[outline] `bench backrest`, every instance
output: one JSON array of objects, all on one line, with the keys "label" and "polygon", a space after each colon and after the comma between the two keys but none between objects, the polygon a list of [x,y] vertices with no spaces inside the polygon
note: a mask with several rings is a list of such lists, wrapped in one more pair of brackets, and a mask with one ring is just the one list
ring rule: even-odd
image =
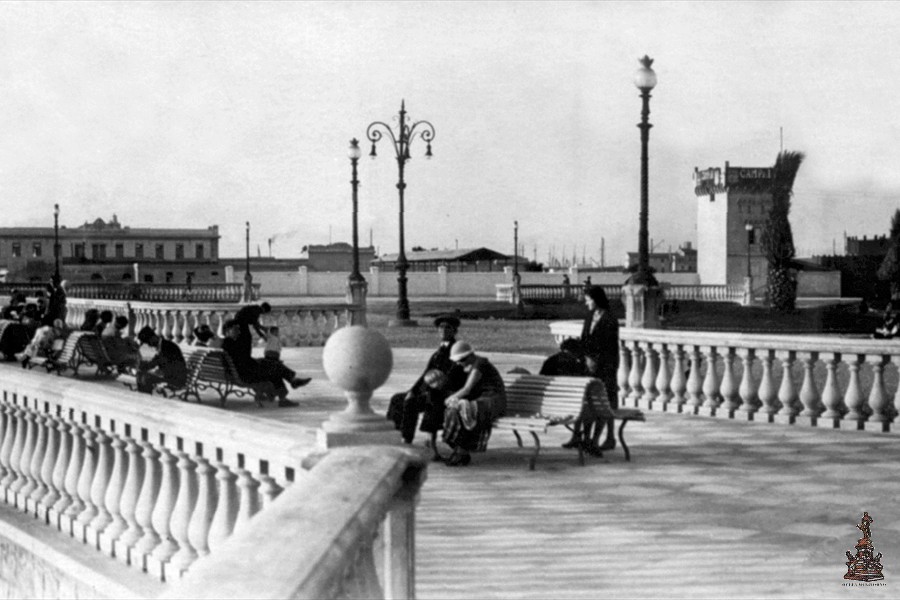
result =
[{"label": "bench backrest", "polygon": [[103,345],[100,336],[93,332],[81,332],[85,335],[80,336],[78,343],[78,350],[87,361],[95,365],[102,366],[109,364],[111,362]]},{"label": "bench backrest", "polygon": [[589,398],[593,398],[595,409],[601,416],[610,416],[612,410],[606,396],[605,388],[599,379],[588,377],[556,376],[548,376],[525,374],[504,374],[503,378],[506,390],[506,416],[528,417],[537,415],[560,418],[580,415],[583,403]]},{"label": "bench backrest", "polygon": [[78,347],[79,340],[86,334],[91,332],[77,331],[72,331],[66,338],[62,351],[56,361],[57,362],[63,364],[68,364],[75,358],[75,354]]},{"label": "bench backrest", "polygon": [[197,379],[208,381],[214,381],[226,383],[240,383],[240,379],[237,375],[236,371],[230,357],[224,350],[212,348],[198,348],[190,352],[197,352],[203,354],[203,358],[199,365],[197,373]]}]

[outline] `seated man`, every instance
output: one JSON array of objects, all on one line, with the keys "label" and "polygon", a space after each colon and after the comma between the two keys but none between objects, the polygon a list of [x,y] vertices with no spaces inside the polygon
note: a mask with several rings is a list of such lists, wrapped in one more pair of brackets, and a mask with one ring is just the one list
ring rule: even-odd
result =
[{"label": "seated man", "polygon": [[444,411],[444,401],[450,393],[462,387],[467,377],[460,367],[450,359],[450,349],[456,341],[455,337],[460,325],[459,319],[453,316],[445,315],[435,319],[434,324],[441,336],[441,345],[431,356],[423,373],[408,392],[396,394],[391,398],[387,416],[400,431],[405,443],[412,444],[419,413],[423,413],[420,431],[431,433],[431,444],[433,452],[433,460],[442,460],[436,445],[437,432],[443,427]]},{"label": "seated man", "polygon": [[116,316],[104,329],[101,334],[101,341],[112,364],[122,371],[138,366],[140,359],[139,344],[129,337],[124,337],[129,321],[126,316]]},{"label": "seated man", "polygon": [[149,361],[141,361],[138,367],[137,378],[138,390],[147,393],[151,393],[157,384],[163,383],[174,389],[179,389],[185,386],[187,379],[187,370],[185,360],[178,345],[157,335],[151,327],[145,326],[138,334],[137,338],[141,345],[146,344],[157,349],[156,355]]}]

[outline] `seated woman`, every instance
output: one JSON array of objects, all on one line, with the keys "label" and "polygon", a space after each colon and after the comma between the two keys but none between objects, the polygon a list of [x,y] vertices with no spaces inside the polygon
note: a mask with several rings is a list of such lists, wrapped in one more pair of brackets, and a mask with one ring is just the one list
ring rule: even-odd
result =
[{"label": "seated woman", "polygon": [[109,358],[112,364],[122,371],[137,367],[140,362],[139,346],[134,340],[124,336],[129,322],[128,318],[124,316],[118,316],[101,332],[101,340]]},{"label": "seated woman", "polygon": [[61,345],[69,331],[61,319],[56,319],[51,326],[44,325],[38,328],[31,341],[21,353],[16,354],[16,359],[20,361],[24,369],[27,368],[32,358],[42,356],[49,356],[53,353],[57,346],[61,351]]},{"label": "seated woman", "polygon": [[450,358],[462,367],[467,376],[466,381],[462,388],[452,393],[445,401],[445,417],[443,429],[443,439],[454,451],[445,463],[449,466],[467,466],[471,460],[471,452],[485,452],[494,420],[504,415],[506,406],[505,387],[500,373],[486,358],[477,356],[469,343],[458,341],[451,347]]},{"label": "seated woman", "polygon": [[193,331],[194,336],[193,345],[199,347],[212,347],[211,343],[216,336],[208,324],[203,324],[194,328]]},{"label": "seated woman", "polygon": [[892,302],[889,302],[886,307],[884,313],[882,326],[873,333],[873,338],[878,339],[888,339],[896,337],[900,334],[900,317],[894,310]]}]

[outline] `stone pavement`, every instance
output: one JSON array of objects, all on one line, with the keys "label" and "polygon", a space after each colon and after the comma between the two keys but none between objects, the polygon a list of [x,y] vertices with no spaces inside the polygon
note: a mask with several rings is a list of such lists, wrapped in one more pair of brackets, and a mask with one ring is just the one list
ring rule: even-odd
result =
[{"label": "stone pavement", "polygon": [[[431,465],[417,512],[416,549],[418,598],[471,598],[880,598],[897,596],[900,573],[900,449],[895,438],[868,432],[834,431],[647,412],[647,423],[631,423],[625,428],[633,460],[626,463],[620,448],[580,468],[575,453],[559,448],[567,436],[563,430],[546,436],[536,471],[527,471],[528,450],[518,449],[510,432],[495,432],[488,451],[466,468],[450,468],[438,463]],[[314,439],[314,430],[331,412],[343,409],[346,403],[321,370],[321,348],[285,349],[284,361],[315,381],[290,395],[301,402],[301,408],[258,408],[247,400],[228,401],[228,409],[261,418],[271,418],[298,423],[298,435]],[[876,584],[845,586],[845,550],[854,553],[864,510],[871,514],[874,548],[883,554],[885,580]],[[373,400],[373,408],[383,414],[390,393],[406,389],[419,374],[427,358],[427,350],[394,350],[395,372]],[[504,373],[516,365],[536,371],[543,357],[488,354]]]}]

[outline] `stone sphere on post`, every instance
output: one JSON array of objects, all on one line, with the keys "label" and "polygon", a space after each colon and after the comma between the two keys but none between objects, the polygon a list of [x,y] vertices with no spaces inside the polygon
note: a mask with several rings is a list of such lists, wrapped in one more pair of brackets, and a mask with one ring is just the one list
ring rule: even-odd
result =
[{"label": "stone sphere on post", "polygon": [[392,351],[388,342],[379,332],[360,326],[348,326],[338,330],[330,336],[323,350],[323,366],[326,374],[332,382],[346,392],[369,395],[386,381],[393,367]]}]

